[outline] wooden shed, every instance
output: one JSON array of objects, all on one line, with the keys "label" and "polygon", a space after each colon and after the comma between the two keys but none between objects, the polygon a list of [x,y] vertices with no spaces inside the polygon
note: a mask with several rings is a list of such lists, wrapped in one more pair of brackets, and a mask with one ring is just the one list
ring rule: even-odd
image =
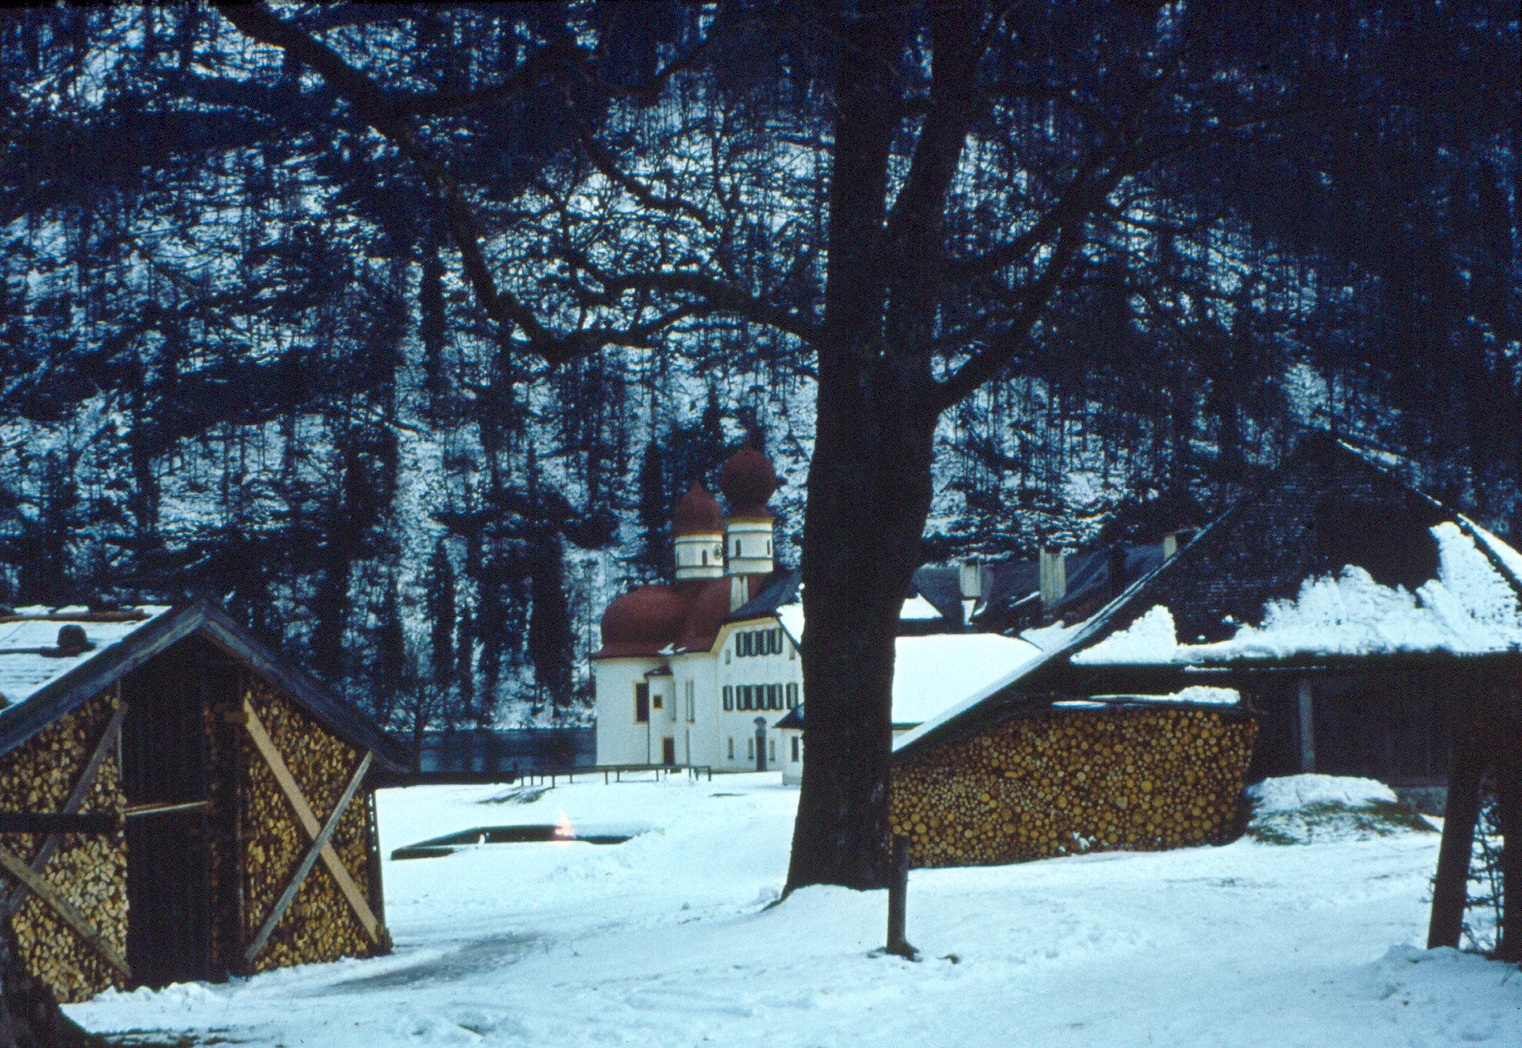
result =
[{"label": "wooden shed", "polygon": [[[1258,722],[1248,779],[1297,772],[1364,775],[1407,786],[1448,785],[1442,861],[1438,872],[1431,942],[1456,945],[1464,908],[1464,890],[1480,786],[1488,769],[1498,795],[1503,835],[1510,846],[1522,832],[1522,552],[1403,481],[1371,454],[1323,433],[1311,436],[1276,470],[1188,543],[1083,622],[1058,630],[1050,650],[1017,677],[897,742],[894,757],[895,792],[931,767],[963,786],[987,770],[963,754],[969,740],[988,739],[1056,703],[1129,695],[1168,695],[1199,687],[1235,690]],[[1522,958],[1522,891],[1507,892],[1501,953]],[[1513,884],[1522,873],[1522,847],[1505,850]],[[1158,743],[1136,739],[1130,750],[1159,757]],[[1079,769],[1077,755],[1055,768],[1067,776]],[[1094,738],[1078,738],[1078,755],[1095,752]]]},{"label": "wooden shed", "polygon": [[220,979],[284,966],[387,952],[373,794],[366,782],[373,770],[402,771],[405,753],[361,713],[261,643],[212,604],[113,610],[27,608],[0,614],[0,901],[28,968],[68,1003],[108,988]]}]

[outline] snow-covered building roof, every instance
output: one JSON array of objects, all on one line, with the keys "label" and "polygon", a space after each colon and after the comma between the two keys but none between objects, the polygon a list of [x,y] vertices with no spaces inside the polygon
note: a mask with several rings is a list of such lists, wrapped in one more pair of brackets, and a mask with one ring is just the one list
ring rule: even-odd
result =
[{"label": "snow-covered building roof", "polygon": [[1040,649],[1025,641],[996,634],[978,633],[960,633],[896,638],[893,683],[892,719],[893,725],[917,725],[933,717],[946,708],[1011,677],[1040,655]]},{"label": "snow-covered building roof", "polygon": [[1185,546],[1083,623],[1033,638],[1046,652],[1004,685],[896,742],[897,753],[927,745],[1057,694],[1129,691],[1142,679],[1162,691],[1210,681],[1211,671],[1250,672],[1270,668],[1392,667],[1415,660],[1515,659],[1522,663],[1522,555],[1497,537],[1405,483],[1349,445],[1325,434],[1307,438],[1285,463]]},{"label": "snow-covered building roof", "polygon": [[[910,728],[963,707],[1014,677],[1041,654],[1040,649],[1022,640],[989,633],[951,633],[920,636],[896,637],[891,720],[895,729]],[[802,728],[804,715],[800,706],[774,726]]]},{"label": "snow-covered building roof", "polygon": [[[51,608],[31,605],[0,615],[0,710],[26,701],[39,691],[104,650],[114,646],[169,609],[156,606],[96,613],[85,607]],[[80,639],[71,643],[71,635]]]},{"label": "snow-covered building roof", "polygon": [[[965,610],[957,577],[958,570],[955,566],[924,565],[914,572],[900,612],[899,635],[939,635],[958,632],[964,629]],[[777,572],[768,579],[755,597],[729,615],[731,622],[772,616],[777,617],[795,645],[801,645],[804,622],[802,606],[802,571],[794,569]]]},{"label": "snow-covered building roof", "polygon": [[0,613],[0,719],[0,755],[11,752],[57,720],[186,637],[196,633],[234,656],[284,691],[330,730],[373,753],[380,767],[400,772],[410,765],[408,754],[349,702],[337,696],[286,659],[270,650],[213,604],[201,601],[169,608],[160,606],[94,611],[85,607],[25,607]]}]

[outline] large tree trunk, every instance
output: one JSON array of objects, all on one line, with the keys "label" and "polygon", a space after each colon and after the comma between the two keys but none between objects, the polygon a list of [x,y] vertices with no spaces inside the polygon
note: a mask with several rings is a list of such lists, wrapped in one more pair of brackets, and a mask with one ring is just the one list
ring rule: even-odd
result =
[{"label": "large tree trunk", "polygon": [[934,104],[891,217],[888,211],[888,160],[901,115],[899,67],[909,29],[901,4],[863,4],[863,15],[845,28],[837,77],[824,338],[820,340],[816,440],[810,468],[803,547],[804,657],[807,745],[787,889],[823,882],[865,889],[887,887],[891,871],[889,810],[892,677],[898,618],[913,571],[918,567],[932,487],[931,458],[938,413],[929,352],[937,306],[945,195],[965,141],[966,104],[976,66],[974,19],[968,8],[948,7],[934,15],[935,69]]},{"label": "large tree trunk", "polygon": [[788,881],[789,889],[815,883],[832,883],[859,889],[886,887],[890,871],[888,808],[892,676],[898,616],[910,578],[919,561],[919,547],[930,499],[929,464],[933,423],[902,419],[894,409],[891,383],[869,384],[855,403],[826,405],[822,396],[816,448],[811,466],[803,552],[804,670],[808,754],[804,766]]},{"label": "large tree trunk", "polygon": [[107,1042],[83,1030],[63,1014],[52,992],[46,985],[26,971],[8,920],[0,918],[0,1048],[103,1048]]}]

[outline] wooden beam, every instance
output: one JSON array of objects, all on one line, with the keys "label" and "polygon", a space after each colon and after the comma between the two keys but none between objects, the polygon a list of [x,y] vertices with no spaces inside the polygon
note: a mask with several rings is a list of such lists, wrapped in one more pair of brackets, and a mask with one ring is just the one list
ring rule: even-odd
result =
[{"label": "wooden beam", "polygon": [[1314,711],[1312,686],[1309,678],[1301,677],[1298,682],[1298,694],[1299,736],[1301,756],[1301,772],[1306,773],[1315,773]]},{"label": "wooden beam", "polygon": [[[99,834],[110,833],[119,828],[121,820],[113,813],[82,814],[50,812],[0,812],[0,834],[47,834],[54,838],[67,834]],[[34,862],[34,872],[41,874],[41,865]]]},{"label": "wooden beam", "polygon": [[1458,947],[1467,902],[1468,874],[1480,802],[1479,789],[1486,762],[1480,736],[1484,723],[1471,702],[1461,700],[1456,704],[1444,824],[1433,891],[1433,900],[1429,925],[1428,948]]},{"label": "wooden beam", "polygon": [[258,956],[296,896],[301,886],[323,852],[337,828],[341,818],[362,783],[371,762],[371,755],[367,751],[343,793],[286,887],[245,952],[244,961],[249,965]]},{"label": "wooden beam", "polygon": [[[249,700],[245,697],[243,709],[246,720],[244,725],[259,752],[269,767],[296,814],[299,822],[314,841],[322,829],[319,822]],[[339,886],[372,941],[378,943],[382,941],[383,929],[349,873],[329,843],[320,850],[320,857]],[[366,753],[364,762],[367,766],[372,754]]]},{"label": "wooden beam", "polygon": [[70,903],[59,895],[47,882],[9,849],[0,846],[0,866],[23,883],[67,925],[99,954],[127,980],[132,980],[132,972],[126,961],[96,930],[89,920]]},{"label": "wooden beam", "polygon": [[1496,952],[1497,959],[1512,962],[1522,961],[1522,719],[1503,716],[1496,718],[1499,724],[1496,774],[1500,827],[1503,837],[1500,861],[1502,869],[1502,913]]},{"label": "wooden beam", "polygon": [[[120,701],[119,685],[116,690],[118,701],[117,706],[60,813],[68,816],[77,813],[93,786],[103,761],[116,745],[127,710],[126,704]],[[55,830],[51,832],[29,865],[32,872],[40,876],[61,843],[61,837]],[[4,902],[5,916],[12,917],[19,912],[29,890],[23,881]]]},{"label": "wooden beam", "polygon": [[154,802],[128,806],[123,811],[123,817],[130,818],[159,815],[171,813],[195,811],[207,811],[211,808],[209,799],[189,802]]}]

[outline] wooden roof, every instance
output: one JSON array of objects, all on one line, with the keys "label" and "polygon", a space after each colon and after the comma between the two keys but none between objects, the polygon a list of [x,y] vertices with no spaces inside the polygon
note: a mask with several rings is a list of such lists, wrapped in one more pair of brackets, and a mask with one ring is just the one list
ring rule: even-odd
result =
[{"label": "wooden roof", "polygon": [[[109,642],[92,650],[86,657],[75,659],[71,667],[29,694],[13,696],[14,703],[0,712],[0,756],[15,750],[56,721],[186,637],[197,633],[285,692],[335,735],[363,750],[372,752],[377,766],[399,772],[411,766],[404,748],[381,731],[365,714],[254,637],[214,604],[204,600],[145,615],[135,629],[117,630]],[[54,615],[49,622],[66,621]]]}]

